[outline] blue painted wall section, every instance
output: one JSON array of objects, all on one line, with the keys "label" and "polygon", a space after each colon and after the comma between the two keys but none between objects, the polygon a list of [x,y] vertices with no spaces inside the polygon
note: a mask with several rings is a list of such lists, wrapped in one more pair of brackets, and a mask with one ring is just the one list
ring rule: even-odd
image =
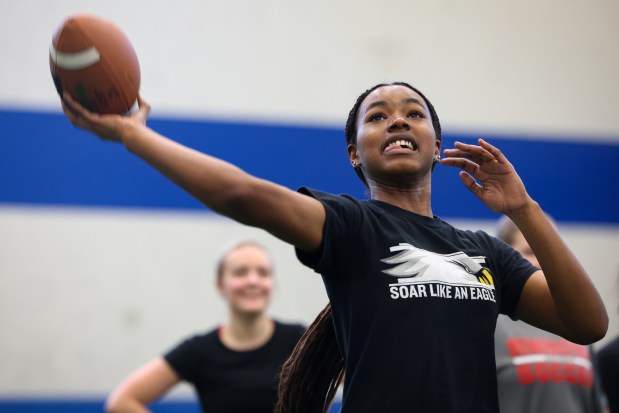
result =
[{"label": "blue painted wall section", "polygon": [[[59,399],[0,399],[0,412],[5,413],[100,413],[105,411],[103,401],[92,399],[71,399],[67,400]],[[149,407],[152,413],[200,413],[201,410],[197,402],[191,401],[165,401],[151,404]],[[338,413],[341,408],[341,402],[336,400],[331,407],[328,413]]]},{"label": "blue painted wall section", "polygon": [[[207,210],[199,203],[119,145],[101,141],[73,127],[61,114],[55,113],[0,110],[0,204],[87,207],[137,208]],[[155,118],[148,122],[155,130],[195,149],[227,160],[253,174],[294,189],[300,186],[308,186],[334,193],[348,193],[363,199],[366,191],[348,164],[343,129],[334,128],[200,120],[186,120]],[[592,142],[586,136],[581,140],[562,140],[512,136],[481,136],[498,145],[517,168],[530,193],[558,221],[598,224],[619,224],[619,168],[615,167],[619,154],[619,144]],[[497,216],[488,210],[462,186],[454,168],[438,167],[434,174],[433,210],[436,215],[448,218],[475,219],[493,219]],[[447,133],[442,147],[450,147],[456,139],[472,143],[477,136]]]}]

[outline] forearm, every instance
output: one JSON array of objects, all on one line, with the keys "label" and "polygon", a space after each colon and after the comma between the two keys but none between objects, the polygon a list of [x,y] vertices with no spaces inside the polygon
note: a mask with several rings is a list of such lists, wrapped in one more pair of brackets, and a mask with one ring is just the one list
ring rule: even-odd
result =
[{"label": "forearm", "polygon": [[242,196],[242,193],[251,193],[251,187],[257,180],[234,165],[219,159],[184,146],[159,134],[143,125],[129,125],[128,130],[124,131],[122,140],[128,150],[141,158],[183,189],[207,206],[227,216],[234,215],[231,205],[238,201],[235,197]]},{"label": "forearm", "polygon": [[106,403],[105,410],[108,413],[150,413],[150,411],[145,404],[136,399],[126,398],[109,401],[110,402]]},{"label": "forearm", "polygon": [[556,228],[544,213],[536,202],[531,201],[527,206],[508,215],[518,227],[529,244],[539,262],[547,282],[557,315],[561,321],[567,335],[574,339],[586,341],[594,341],[602,337],[607,330],[608,318],[603,301],[585,270],[557,232]]},{"label": "forearm", "polygon": [[128,150],[141,158],[197,199],[213,210],[246,225],[262,228],[286,242],[310,250],[320,245],[324,223],[324,208],[320,202],[295,192],[281,185],[252,176],[234,165],[184,146],[161,135],[144,126],[133,123],[128,125],[126,130],[121,131],[122,141]]},{"label": "forearm", "polygon": [[162,397],[181,380],[169,364],[161,356],[142,366],[129,375],[109,396],[106,401],[105,408],[108,413],[144,413],[149,412],[148,406]]}]

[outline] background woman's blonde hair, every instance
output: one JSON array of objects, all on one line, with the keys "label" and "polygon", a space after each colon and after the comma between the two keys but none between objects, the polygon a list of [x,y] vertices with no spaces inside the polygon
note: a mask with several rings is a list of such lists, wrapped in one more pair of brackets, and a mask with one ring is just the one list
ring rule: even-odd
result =
[{"label": "background woman's blonde hair", "polygon": [[223,246],[218,255],[216,263],[216,269],[217,279],[220,279],[223,274],[225,267],[226,260],[229,254],[233,251],[246,246],[253,246],[263,250],[268,257],[271,265],[271,271],[274,272],[274,264],[273,259],[269,250],[262,244],[256,241],[249,239],[242,239],[240,240],[236,240],[230,241]]}]

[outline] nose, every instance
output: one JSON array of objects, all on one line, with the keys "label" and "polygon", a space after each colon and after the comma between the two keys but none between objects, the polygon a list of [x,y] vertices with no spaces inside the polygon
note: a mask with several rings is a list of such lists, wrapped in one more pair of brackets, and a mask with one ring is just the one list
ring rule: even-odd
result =
[{"label": "nose", "polygon": [[390,131],[402,129],[409,129],[410,127],[409,123],[407,121],[404,116],[398,115],[393,118],[393,119],[391,123],[389,124],[388,129]]},{"label": "nose", "polygon": [[252,271],[248,273],[247,282],[251,284],[255,284],[257,283],[259,279],[259,274],[256,272],[258,271]]}]

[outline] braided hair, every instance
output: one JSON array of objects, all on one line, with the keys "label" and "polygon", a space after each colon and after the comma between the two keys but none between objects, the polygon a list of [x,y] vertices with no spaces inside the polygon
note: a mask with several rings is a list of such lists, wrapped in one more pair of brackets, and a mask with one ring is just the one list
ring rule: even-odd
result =
[{"label": "braided hair", "polygon": [[331,305],[327,305],[308,328],[297,344],[291,355],[284,364],[280,373],[278,392],[278,399],[274,413],[323,413],[327,412],[333,400],[344,375],[344,361],[336,342]]}]

